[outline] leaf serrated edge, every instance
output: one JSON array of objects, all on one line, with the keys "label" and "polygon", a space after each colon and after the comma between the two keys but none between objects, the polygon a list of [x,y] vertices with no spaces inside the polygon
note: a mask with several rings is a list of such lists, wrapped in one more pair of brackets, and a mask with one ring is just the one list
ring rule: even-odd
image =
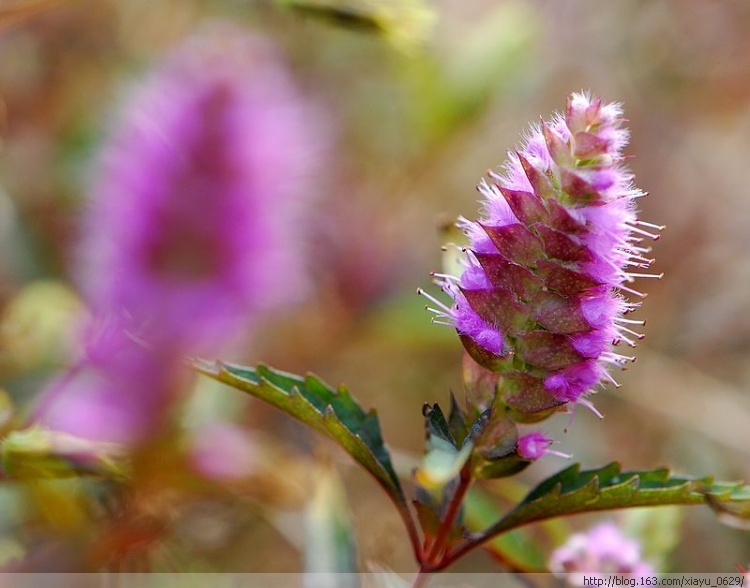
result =
[{"label": "leaf serrated edge", "polygon": [[[189,362],[199,373],[259,398],[330,438],[340,446],[356,461],[372,474],[395,505],[406,527],[415,558],[421,559],[421,540],[412,513],[407,503],[397,475],[391,464],[387,446],[384,442],[375,408],[366,413],[343,385],[334,390],[313,374],[308,374],[303,378],[273,369],[261,363],[255,370],[218,361],[210,362],[195,358]],[[349,429],[336,415],[334,407],[329,403],[324,412],[330,407],[331,411],[328,416],[320,412],[305,396],[299,387],[305,383],[307,377],[317,386],[322,386],[330,390],[332,394],[344,396],[357,410],[361,421],[370,418],[374,419],[377,427],[378,441],[385,453],[388,460],[386,467],[363,438]],[[269,392],[262,395],[257,392],[266,385],[274,392],[288,398],[290,401],[301,402],[323,421],[318,423],[306,422],[301,415],[287,411]],[[290,386],[290,393],[262,376],[262,371],[281,374],[297,384]],[[349,446],[352,442],[365,450],[366,462],[353,452]],[[330,429],[337,428],[344,432],[347,439],[337,438]],[[230,371],[230,366],[237,371],[245,372],[251,377],[243,377]]]},{"label": "leaf serrated edge", "polygon": [[[328,403],[322,413],[305,395],[299,387],[309,381],[318,386],[328,387],[325,383],[313,374],[307,373],[303,379],[293,374],[273,369],[263,363],[252,369],[220,361],[208,362],[200,359],[190,361],[196,371],[230,386],[262,399],[283,412],[307,424],[339,444],[357,461],[362,462],[349,448],[333,435],[331,428],[339,429],[351,441],[362,447],[373,463],[361,463],[370,471],[389,494],[394,490],[399,501],[405,504],[405,497],[395,471],[390,471],[380,460],[362,436],[349,429],[338,416],[332,404]],[[268,386],[272,392],[280,394],[290,401],[303,404],[305,409],[310,410],[319,416],[323,422],[322,426],[304,421],[299,411],[290,412],[267,394],[260,396],[253,391]],[[377,411],[373,409],[366,413],[343,385],[336,389],[328,388],[333,395],[339,395],[350,400],[356,407],[362,420],[371,416],[377,418]],[[288,389],[282,388],[263,373],[278,374],[294,382]]]},{"label": "leaf serrated edge", "polygon": [[[429,571],[438,571],[480,545],[493,538],[522,526],[557,517],[620,508],[667,505],[686,505],[707,504],[716,510],[716,503],[723,500],[727,503],[738,489],[749,488],[741,483],[715,483],[711,477],[697,479],[670,475],[668,468],[643,471],[621,471],[618,463],[614,462],[596,470],[580,470],[580,464],[574,464],[540,483],[517,505],[486,530],[473,536],[443,559],[439,565],[431,567]],[[565,505],[566,500],[579,498],[582,493],[588,493],[593,486],[595,491],[593,496],[579,504]],[[574,485],[577,479],[590,474],[591,478],[582,485],[565,492],[565,485]],[[547,504],[558,506],[545,511]],[[660,481],[662,487],[652,485]],[[736,502],[750,502],[746,499]],[[602,485],[602,474],[605,481]]]}]

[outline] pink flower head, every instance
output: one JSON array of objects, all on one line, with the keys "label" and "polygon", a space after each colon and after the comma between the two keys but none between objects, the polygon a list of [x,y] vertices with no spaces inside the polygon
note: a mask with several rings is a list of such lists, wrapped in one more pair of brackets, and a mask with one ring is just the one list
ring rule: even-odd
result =
[{"label": "pink flower head", "polygon": [[619,528],[611,522],[605,522],[594,527],[587,532],[572,535],[567,542],[552,553],[549,563],[550,570],[557,574],[570,574],[568,578],[570,585],[583,585],[584,575],[593,576],[605,574],[622,574],[637,578],[655,575],[655,571],[652,565],[642,560],[640,544],[636,541],[623,536]]},{"label": "pink flower head", "polygon": [[644,194],[633,186],[632,176],[623,163],[622,151],[628,139],[619,104],[606,104],[583,93],[569,96],[565,113],[531,128],[518,152],[510,152],[502,173],[490,173],[490,183],[483,181],[478,188],[484,198],[479,221],[461,220],[460,224],[470,241],[461,276],[438,275],[437,283],[454,299],[451,308],[432,298],[440,322],[454,326],[471,356],[486,368],[504,374],[509,382],[522,378],[525,390],[535,390],[532,404],[540,405],[543,394],[549,396],[546,406],[585,401],[583,397],[607,380],[614,382],[606,369],[611,366],[621,367],[633,358],[613,352],[612,346],[621,343],[633,346],[642,336],[630,329],[633,324],[643,324],[624,317],[639,305],[626,301],[625,294],[644,296],[628,286],[634,278],[647,276],[634,272],[654,261],[643,256],[649,250],[639,245],[643,237],[657,238],[660,228],[637,219],[634,201]]},{"label": "pink flower head", "polygon": [[301,258],[300,217],[308,200],[302,182],[311,167],[312,134],[306,111],[274,49],[267,42],[226,23],[200,32],[169,55],[130,97],[104,148],[85,221],[79,277],[94,312],[82,362],[43,394],[33,420],[46,427],[89,439],[135,445],[158,433],[180,392],[182,355],[213,352],[259,313],[297,300],[308,285]]},{"label": "pink flower head", "polygon": [[209,350],[242,327],[255,313],[297,300],[308,284],[301,260],[300,228],[296,223],[306,202],[304,179],[311,166],[312,133],[305,108],[273,48],[265,40],[249,35],[235,25],[221,24],[197,34],[169,55],[130,97],[104,148],[84,228],[80,277],[96,313],[127,315],[145,340],[156,346],[172,345],[193,353]]}]

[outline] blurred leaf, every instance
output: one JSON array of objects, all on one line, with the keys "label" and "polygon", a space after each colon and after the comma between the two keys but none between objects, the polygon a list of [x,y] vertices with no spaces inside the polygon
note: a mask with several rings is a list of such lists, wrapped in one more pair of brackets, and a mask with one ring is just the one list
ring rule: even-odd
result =
[{"label": "blurred leaf", "polygon": [[20,290],[7,304],[0,319],[0,366],[14,370],[25,371],[44,363],[63,363],[74,346],[72,339],[73,326],[84,310],[83,304],[75,293],[64,283],[51,280],[40,280],[31,283]]},{"label": "blurred leaf", "polygon": [[25,549],[21,542],[9,537],[0,537],[0,567],[5,566],[15,561],[22,560],[25,554]]},{"label": "blurred leaf", "polygon": [[311,373],[304,378],[272,369],[263,365],[251,368],[217,362],[213,363],[195,361],[193,365],[201,373],[265,401],[327,436],[336,442],[359,463],[375,477],[396,503],[406,506],[405,499],[397,476],[392,466],[389,453],[384,443],[376,412],[372,410],[366,414],[342,385],[335,391]]},{"label": "blurred leaf", "polygon": [[472,108],[478,103],[499,84],[508,84],[512,81],[516,81],[533,64],[532,51],[542,31],[539,25],[537,10],[526,2],[517,0],[506,0],[493,5],[494,10],[488,12],[485,17],[476,23],[478,27],[456,50],[448,55],[447,76],[455,95],[455,99],[464,101],[464,108]]},{"label": "blurred leaf", "polygon": [[448,275],[459,276],[463,273],[464,266],[463,265],[466,255],[462,248],[470,245],[469,239],[457,225],[455,219],[447,219],[442,221],[439,227],[439,235],[442,251],[442,263],[441,261],[442,272]]},{"label": "blurred leaf", "polygon": [[533,49],[540,35],[537,13],[528,3],[517,1],[496,2],[492,10],[485,11],[482,19],[475,22],[473,28],[460,37],[460,42],[446,46],[441,60],[430,55],[425,58],[408,62],[408,80],[412,87],[414,108],[412,115],[419,132],[433,144],[440,142],[479,115],[493,94],[508,91],[518,92],[520,85],[534,73]]},{"label": "blurred leaf", "polygon": [[670,476],[669,471],[664,469],[628,472],[621,472],[619,464],[615,462],[597,470],[580,471],[580,464],[575,464],[542,482],[516,507],[482,534],[488,538],[530,523],[561,516],[621,508],[667,505],[685,505],[709,503],[716,510],[719,504],[724,508],[733,508],[739,517],[748,516],[747,506],[750,502],[750,492],[747,487],[738,484],[712,483],[712,478],[696,479]]},{"label": "blurred leaf", "polygon": [[12,432],[0,443],[0,455],[5,476],[23,480],[36,480],[77,477],[83,475],[96,475],[114,479],[128,478],[129,467],[123,449],[116,444],[93,441],[76,437],[65,433],[34,427]]},{"label": "blurred leaf", "polygon": [[[746,531],[750,530],[750,486],[743,486],[731,484],[717,484],[712,486],[713,490],[706,493],[706,499],[708,504],[716,514],[718,520],[730,527]],[[720,493],[718,488],[722,488]]]},{"label": "blurred leaf", "polygon": [[[546,555],[541,549],[540,544],[532,539],[526,530],[514,530],[492,539],[483,545],[487,551],[513,570],[527,573],[546,572]],[[502,517],[502,509],[482,490],[473,487],[469,492],[464,502],[464,524],[471,531],[477,532],[481,531]]]},{"label": "blurred leaf", "polygon": [[340,26],[380,34],[396,47],[409,55],[423,45],[430,36],[436,17],[435,13],[425,0],[275,0],[282,6],[288,7],[298,12],[323,19]]},{"label": "blurred leaf", "polygon": [[[414,476],[416,482],[425,489],[433,491],[441,489],[460,474],[461,470],[470,458],[473,446],[472,440],[466,436],[459,444],[454,437],[450,426],[438,404],[425,404],[423,410],[427,440],[427,452],[420,467],[415,471]],[[453,405],[454,421],[458,418],[454,410],[458,408],[454,401]]]},{"label": "blurred leaf", "polygon": [[304,588],[323,587],[341,587],[356,586],[356,577],[351,575],[357,573],[357,560],[353,526],[344,487],[336,471],[330,466],[322,466],[317,472],[313,497],[305,512],[305,528],[306,532],[305,551],[305,577],[303,582]]},{"label": "blurred leaf", "polygon": [[0,388],[0,435],[2,435],[9,426],[15,414],[15,409],[11,398],[4,388]]},{"label": "blurred leaf", "polygon": [[429,449],[424,458],[422,464],[415,472],[415,479],[418,484],[429,489],[439,489],[458,476],[471,455],[473,444],[468,442],[459,450],[445,439],[435,437]]},{"label": "blurred leaf", "polygon": [[681,542],[684,534],[679,530],[683,517],[683,510],[677,506],[655,509],[631,509],[624,513],[622,526],[625,535],[637,538],[641,546],[644,559],[652,563],[657,570],[666,571],[666,561],[670,554]]}]

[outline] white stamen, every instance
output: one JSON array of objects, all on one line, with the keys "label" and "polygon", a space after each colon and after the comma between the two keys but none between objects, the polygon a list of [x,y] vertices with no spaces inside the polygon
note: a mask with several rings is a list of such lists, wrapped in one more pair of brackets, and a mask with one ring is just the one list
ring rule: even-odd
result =
[{"label": "white stamen", "polygon": [[620,388],[621,386],[612,376],[612,375],[605,371],[604,373],[604,377],[617,388]]},{"label": "white stamen", "polygon": [[611,352],[602,353],[600,357],[605,360],[607,360],[618,365],[622,365],[629,362],[633,364],[636,360],[636,358],[631,356],[626,356]]},{"label": "white stamen", "polygon": [[651,258],[645,258],[645,257],[626,252],[629,256],[629,259],[635,261],[642,262],[642,264],[646,266],[644,267],[649,267],[655,260]]},{"label": "white stamen", "polygon": [[650,264],[644,263],[640,263],[635,261],[627,260],[623,265],[627,267],[628,266],[640,269],[648,269],[650,268]]},{"label": "white stamen", "polygon": [[577,401],[578,403],[592,411],[595,415],[602,419],[604,418],[602,414],[598,411],[590,401],[584,398],[579,398]]},{"label": "white stamen", "polygon": [[659,274],[646,274],[638,273],[628,272],[625,274],[632,278],[654,278],[659,279],[659,280],[663,278],[664,274],[663,272]]},{"label": "white stamen", "polygon": [[647,294],[637,291],[622,285],[619,285],[618,288],[622,290],[637,296],[641,298],[646,298]]},{"label": "white stamen", "polygon": [[666,229],[666,225],[658,225],[650,223],[640,220],[636,220],[634,224],[645,227],[657,230],[658,231],[662,231]]},{"label": "white stamen", "polygon": [[[423,296],[435,304],[441,309],[450,315],[452,314],[451,309],[442,302],[437,299],[420,288],[418,288],[417,293],[422,296]],[[432,310],[428,307],[425,307],[429,310]]]},{"label": "white stamen", "polygon": [[634,336],[639,340],[643,340],[646,336],[644,334],[638,333],[628,328],[621,325],[617,325],[618,332],[619,331],[623,331],[628,333]]},{"label": "white stamen", "polygon": [[636,227],[630,226],[631,225],[627,225],[630,229],[630,230],[634,232],[642,235],[655,241],[659,239],[660,235],[658,234],[654,234]]},{"label": "white stamen", "polygon": [[616,322],[643,326],[647,325],[645,320],[640,320],[626,319],[622,317],[617,317],[613,320]]},{"label": "white stamen", "polygon": [[625,336],[621,333],[618,333],[618,337],[619,338],[612,342],[614,346],[618,346],[620,342],[625,342],[629,347],[634,348],[638,345],[629,338]]},{"label": "white stamen", "polygon": [[545,454],[558,456],[559,457],[566,459],[572,459],[573,455],[571,454],[567,454],[556,450],[548,449],[550,448],[546,449]]},{"label": "white stamen", "polygon": [[457,283],[460,279],[460,278],[452,275],[434,272],[430,272],[430,275],[436,278],[443,280],[455,282]]}]

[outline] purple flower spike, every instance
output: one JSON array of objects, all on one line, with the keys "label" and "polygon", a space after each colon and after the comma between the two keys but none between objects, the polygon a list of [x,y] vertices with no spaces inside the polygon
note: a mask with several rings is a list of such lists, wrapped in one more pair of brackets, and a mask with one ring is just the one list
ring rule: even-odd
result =
[{"label": "purple flower spike", "polygon": [[509,375],[523,373],[526,390],[535,390],[533,399],[525,404],[516,389],[508,392],[515,407],[533,412],[569,402],[589,403],[583,398],[606,380],[615,383],[606,368],[623,367],[634,358],[614,352],[612,346],[623,343],[632,347],[642,336],[631,328],[644,323],[624,318],[640,304],[627,301],[626,295],[645,297],[629,285],[637,277],[661,277],[637,272],[653,263],[641,243],[644,238],[657,238],[661,227],[638,220],[634,201],[645,194],[634,187],[631,173],[624,165],[622,151],[628,140],[619,104],[606,104],[583,93],[569,96],[565,113],[531,128],[520,150],[509,154],[502,173],[490,173],[490,182],[482,181],[478,188],[484,199],[481,218],[474,222],[462,218],[459,224],[470,240],[461,276],[437,275],[437,282],[453,300],[453,305],[433,308],[439,323],[455,327],[472,357],[485,368]]},{"label": "purple flower spike", "polygon": [[655,571],[652,565],[642,560],[640,544],[636,541],[625,537],[617,526],[609,521],[595,526],[587,532],[572,535],[567,542],[552,553],[549,563],[550,570],[557,574],[564,574],[570,585],[584,586],[584,576],[597,577],[606,574],[621,574],[636,578],[653,576]]},{"label": "purple flower spike", "polygon": [[240,328],[256,313],[297,300],[309,285],[302,266],[298,219],[306,203],[304,180],[310,169],[313,137],[306,111],[272,47],[235,26],[226,24],[204,30],[172,53],[130,97],[104,151],[85,225],[80,279],[97,313],[127,315],[142,338],[155,346],[176,345],[191,353],[205,352]]},{"label": "purple flower spike", "polygon": [[79,278],[90,302],[94,319],[88,330],[82,362],[43,393],[32,420],[41,425],[87,439],[110,441],[133,447],[158,435],[186,388],[182,366],[184,354],[215,353],[262,312],[296,301],[309,285],[302,263],[301,215],[306,212],[308,187],[301,184],[311,169],[315,144],[305,108],[271,46],[234,25],[215,25],[187,41],[158,66],[144,84],[131,95],[104,151],[84,226]]}]

